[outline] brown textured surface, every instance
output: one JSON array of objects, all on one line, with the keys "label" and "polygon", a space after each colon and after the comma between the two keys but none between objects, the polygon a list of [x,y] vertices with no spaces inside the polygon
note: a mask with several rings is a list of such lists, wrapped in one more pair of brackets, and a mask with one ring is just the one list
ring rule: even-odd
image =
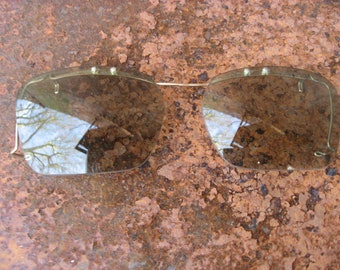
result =
[{"label": "brown textured surface", "polygon": [[[283,65],[306,69],[321,73],[340,89],[339,70],[339,4],[333,0],[301,2],[292,0],[276,1],[177,1],[154,0],[144,1],[102,1],[92,1],[0,1],[1,28],[0,59],[1,64],[0,91],[1,128],[0,151],[1,164],[0,215],[0,269],[264,269],[340,269],[340,210],[339,205],[340,185],[338,172],[333,176],[327,176],[325,170],[293,172],[254,172],[234,169],[225,165],[210,143],[200,115],[201,101],[200,90],[191,88],[162,88],[167,107],[166,118],[156,151],[144,167],[127,173],[80,177],[42,177],[31,172],[22,158],[8,154],[13,142],[15,95],[21,84],[32,76],[53,69],[81,65],[114,65],[145,72],[159,80],[183,82],[204,80],[227,70],[256,65]],[[340,167],[338,158],[331,168]]]}]

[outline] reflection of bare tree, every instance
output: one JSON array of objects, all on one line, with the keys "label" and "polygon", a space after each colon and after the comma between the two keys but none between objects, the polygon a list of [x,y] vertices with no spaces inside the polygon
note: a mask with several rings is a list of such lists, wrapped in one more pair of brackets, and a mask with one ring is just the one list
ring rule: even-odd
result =
[{"label": "reflection of bare tree", "polygon": [[[18,100],[17,118],[17,122],[19,133],[22,143],[22,148],[25,153],[25,157],[33,169],[46,173],[63,173],[69,171],[72,166],[76,168],[80,166],[84,166],[84,160],[85,156],[82,157],[73,149],[77,142],[77,137],[82,136],[90,125],[82,121],[76,125],[71,127],[70,130],[65,130],[65,122],[75,122],[80,120],[48,108],[39,105],[26,100]],[[72,136],[68,135],[75,134]]]}]

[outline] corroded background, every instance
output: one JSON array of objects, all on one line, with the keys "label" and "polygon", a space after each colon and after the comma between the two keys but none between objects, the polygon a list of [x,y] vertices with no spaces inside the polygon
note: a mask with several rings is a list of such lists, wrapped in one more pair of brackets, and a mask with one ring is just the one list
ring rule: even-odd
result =
[{"label": "corroded background", "polygon": [[0,269],[284,269],[340,269],[340,196],[339,158],[328,169],[319,171],[281,172],[248,171],[233,168],[223,163],[210,142],[200,114],[202,89],[191,88],[162,87],[166,108],[166,117],[157,148],[147,164],[141,168],[125,173],[70,177],[45,177],[34,174],[20,157],[8,154],[14,142],[15,117],[14,112],[16,94],[21,85],[32,76],[50,70],[72,66],[113,65],[127,70],[147,73],[158,81],[203,82],[222,72],[253,65],[282,65],[306,69],[320,73],[340,89],[339,60],[340,25],[339,20],[340,7],[338,1],[301,1],[293,0],[271,1],[206,1],[175,0],[87,1],[0,1],[0,61],[1,65],[0,88],[1,133],[0,144],[0,206]]}]

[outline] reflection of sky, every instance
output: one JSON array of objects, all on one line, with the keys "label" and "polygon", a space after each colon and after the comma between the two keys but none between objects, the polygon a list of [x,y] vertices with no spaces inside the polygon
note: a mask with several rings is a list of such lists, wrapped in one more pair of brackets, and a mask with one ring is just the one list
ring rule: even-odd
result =
[{"label": "reflection of sky", "polygon": [[[219,111],[214,110],[203,106],[203,114],[208,131],[211,137],[213,142],[217,148],[221,156],[224,148],[232,148],[233,146],[231,145],[236,134],[240,126],[242,120],[238,118],[232,116]],[[244,126],[248,124],[243,123]]]},{"label": "reflection of sky", "polygon": [[19,99],[18,98],[16,108],[18,131],[22,149],[24,152],[27,161],[34,171],[44,174],[78,174],[87,172],[87,155],[75,149],[77,145],[89,128],[91,124],[75,117],[40,105],[27,100]]}]

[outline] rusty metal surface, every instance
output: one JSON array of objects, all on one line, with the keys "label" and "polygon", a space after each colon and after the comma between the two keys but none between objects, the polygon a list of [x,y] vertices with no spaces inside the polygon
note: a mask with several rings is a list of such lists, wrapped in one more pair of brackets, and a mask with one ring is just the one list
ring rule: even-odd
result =
[{"label": "rusty metal surface", "polygon": [[14,111],[16,94],[21,85],[31,77],[45,71],[72,66],[107,65],[120,66],[126,70],[144,72],[154,77],[157,81],[202,82],[220,73],[241,67],[259,65],[282,65],[305,69],[320,73],[340,89],[339,62],[339,5],[337,1],[310,1],[306,3],[292,0],[276,1],[191,1],[187,0],[97,1],[0,1],[0,61],[1,65],[0,88],[1,133],[0,144],[0,269],[313,269],[340,269],[339,158],[327,170],[291,172],[272,172],[239,170],[224,164],[210,142],[200,114],[201,104],[200,90],[191,88],[162,87],[166,107],[166,117],[155,153],[143,167],[126,173],[65,177],[46,177],[34,174],[28,167],[22,157],[9,154],[14,141],[15,116]]}]

